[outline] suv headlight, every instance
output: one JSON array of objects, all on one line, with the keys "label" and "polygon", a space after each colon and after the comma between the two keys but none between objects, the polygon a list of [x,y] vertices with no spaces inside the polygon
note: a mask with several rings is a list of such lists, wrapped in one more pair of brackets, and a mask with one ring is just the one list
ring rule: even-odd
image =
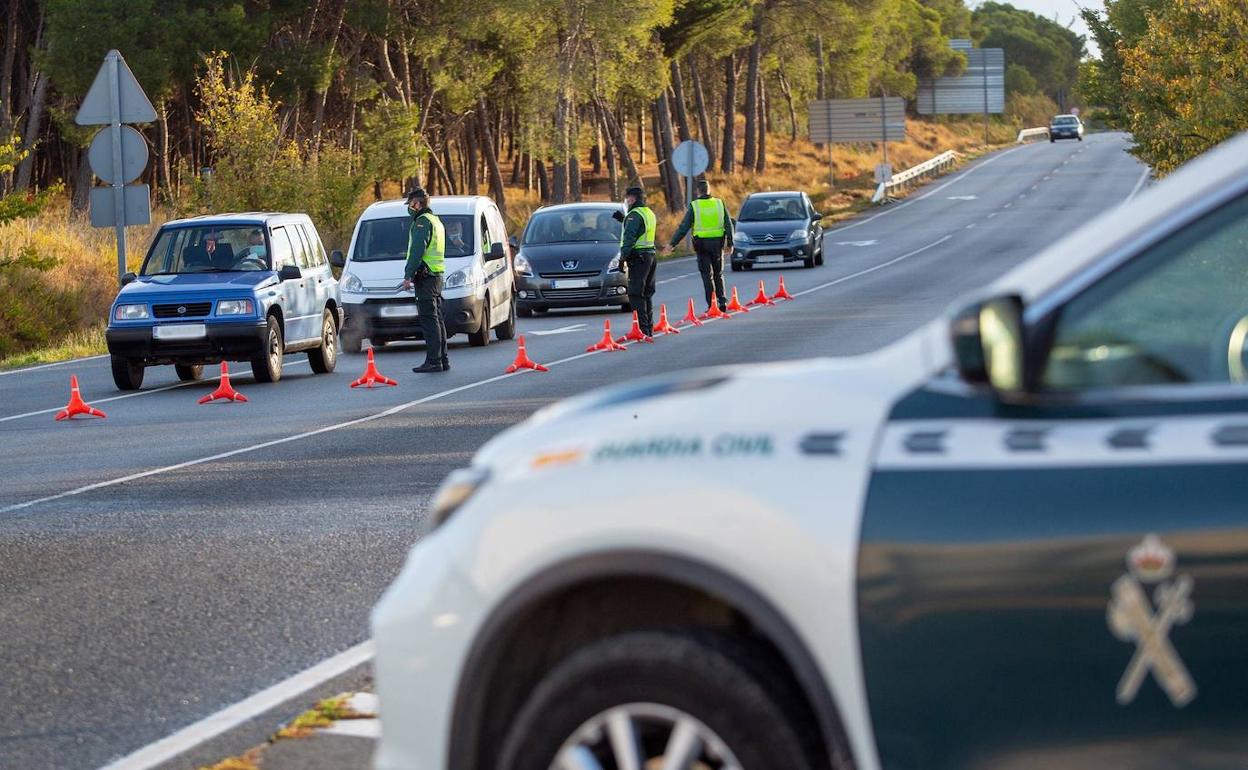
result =
[{"label": "suv headlight", "polygon": [[606,271],[610,273],[613,272],[619,272],[621,268],[621,254],[617,253],[610,261],[607,266]]},{"label": "suv headlight", "polygon": [[808,237],[808,232],[805,228],[794,230],[789,236],[789,240],[798,240],[805,241]]},{"label": "suv headlight", "polygon": [[122,321],[139,320],[149,319],[149,314],[148,309],[146,304],[123,304],[116,307],[114,313],[114,319]]},{"label": "suv headlight", "polygon": [[469,467],[453,471],[446,477],[433,497],[430,509],[432,520],[432,527],[436,528],[446,521],[452,514],[466,503],[488,480],[490,476],[489,469],[484,467]]},{"label": "suv headlight", "polygon": [[341,287],[343,291],[350,293],[363,293],[364,289],[362,282],[357,276],[352,273],[346,273],[343,277]]},{"label": "suv headlight", "polygon": [[523,276],[533,276],[531,262],[521,253],[517,253],[514,257],[513,266],[516,273]]},{"label": "suv headlight", "polygon": [[235,300],[219,300],[217,304],[217,316],[225,316],[250,315],[254,313],[254,305],[251,299],[237,299]]},{"label": "suv headlight", "polygon": [[733,237],[734,243],[743,244],[749,244],[749,236],[741,231],[735,231]]},{"label": "suv headlight", "polygon": [[444,288],[475,288],[481,285],[484,281],[484,272],[474,265],[449,274],[445,279]]}]

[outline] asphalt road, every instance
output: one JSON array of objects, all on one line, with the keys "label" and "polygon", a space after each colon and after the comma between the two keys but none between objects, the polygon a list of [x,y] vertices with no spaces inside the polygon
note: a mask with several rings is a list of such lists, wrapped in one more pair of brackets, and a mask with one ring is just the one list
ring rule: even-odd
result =
[{"label": "asphalt road", "polygon": [[[1082,143],[1034,144],[988,156],[908,198],[828,232],[825,267],[783,273],[797,300],[613,354],[581,355],[609,317],[619,334],[628,329],[624,315],[568,311],[520,322],[533,358],[554,365],[549,373],[500,377],[516,351],[511,343],[470,350],[462,337],[452,340],[450,374],[416,376],[408,370],[424,358],[420,344],[393,344],[376,352],[381,371],[399,380],[399,387],[365,391],[347,388],[363,367],[363,356],[342,356],[334,375],[312,375],[303,354],[288,357],[285,378],[276,385],[256,385],[243,365],[233,379],[250,403],[196,405],[215,382],[178,385],[171,366],[150,370],[143,392],[122,396],[113,387],[105,358],[0,375],[0,674],[7,716],[0,728],[0,767],[96,768],[367,638],[367,613],[416,538],[428,499],[445,473],[464,464],[484,441],[553,400],[639,376],[694,367],[861,353],[880,347],[942,312],[955,297],[995,278],[1056,237],[1129,198],[1142,180],[1143,167],[1125,153],[1126,136],[1096,134]],[[702,288],[691,260],[661,264],[659,294],[675,321]],[[108,419],[54,423],[74,372],[86,398],[108,412]],[[728,273],[744,300],[754,297],[760,277],[774,292],[776,272]]]}]

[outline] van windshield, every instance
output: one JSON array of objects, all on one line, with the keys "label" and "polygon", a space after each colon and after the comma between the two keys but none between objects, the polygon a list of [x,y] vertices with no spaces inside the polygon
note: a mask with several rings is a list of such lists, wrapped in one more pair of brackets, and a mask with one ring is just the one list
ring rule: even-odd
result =
[{"label": "van windshield", "polygon": [[220,227],[208,226],[167,228],[160,232],[141,268],[140,275],[201,273],[206,272],[261,271],[272,269],[264,229],[256,225]]},{"label": "van windshield", "polygon": [[[398,260],[406,260],[411,216],[394,217],[365,220],[361,224],[351,257],[352,261],[363,262]],[[473,217],[469,215],[438,215],[445,231],[445,256],[449,258],[469,256],[475,253],[475,243]]]}]

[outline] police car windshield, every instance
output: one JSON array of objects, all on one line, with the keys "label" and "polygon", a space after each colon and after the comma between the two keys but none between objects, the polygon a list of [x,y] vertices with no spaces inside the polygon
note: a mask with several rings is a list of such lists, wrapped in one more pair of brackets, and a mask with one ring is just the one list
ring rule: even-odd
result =
[{"label": "police car windshield", "polygon": [[743,222],[766,221],[784,221],[804,219],[803,208],[801,198],[794,196],[770,198],[753,197],[746,200],[742,207],[738,221]]},{"label": "police car windshield", "polygon": [[571,211],[557,211],[539,212],[530,220],[524,234],[523,245],[539,245],[559,243],[590,242],[620,242],[622,234],[622,224],[612,216],[619,209],[605,207],[601,208],[581,208]]},{"label": "police car windshield", "polygon": [[[411,216],[400,216],[366,220],[361,223],[351,259],[357,262],[406,260]],[[474,253],[474,238],[473,217],[469,215],[437,215],[445,230],[445,257],[467,257]]]},{"label": "police car windshield", "polygon": [[206,226],[168,228],[161,231],[146,258],[140,272],[142,276],[217,272],[258,271],[269,270],[271,265],[263,229],[255,225],[222,227]]}]

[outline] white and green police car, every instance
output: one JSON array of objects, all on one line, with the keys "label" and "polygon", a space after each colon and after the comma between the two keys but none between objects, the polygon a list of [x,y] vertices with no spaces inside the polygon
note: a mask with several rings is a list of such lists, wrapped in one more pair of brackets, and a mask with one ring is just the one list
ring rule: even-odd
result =
[{"label": "white and green police car", "polygon": [[374,610],[373,624],[384,733],[374,760],[382,770],[503,770],[686,768],[924,768],[1244,768],[1248,752],[1248,136],[1210,153],[1022,266],[963,309],[871,357],[701,372],[601,391],[555,405],[489,443],[468,468],[448,478],[435,504],[436,529],[415,547],[405,568]]}]

